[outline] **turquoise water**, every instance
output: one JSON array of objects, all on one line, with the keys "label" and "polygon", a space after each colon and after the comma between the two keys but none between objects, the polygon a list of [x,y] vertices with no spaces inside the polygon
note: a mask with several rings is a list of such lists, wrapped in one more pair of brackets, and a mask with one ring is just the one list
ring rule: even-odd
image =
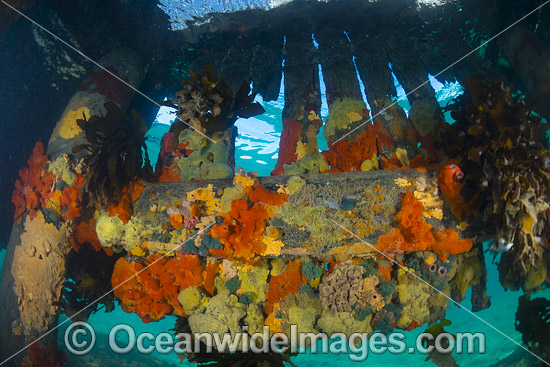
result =
[{"label": "turquoise water", "polygon": [[[97,337],[97,343],[92,353],[90,353],[91,357],[97,356],[98,350],[107,355],[111,361],[123,358],[128,358],[135,361],[142,361],[144,356],[135,349],[127,355],[123,356],[116,354],[110,350],[108,342],[108,336],[110,332],[116,325],[125,324],[130,325],[137,335],[148,332],[157,335],[162,332],[168,332],[175,326],[176,317],[166,317],[160,321],[147,324],[143,323],[137,315],[125,313],[119,306],[114,311],[107,313],[102,310],[92,315],[87,322],[93,327]],[[75,364],[79,362],[79,356],[71,356],[70,352],[65,349],[65,344],[63,339],[66,329],[72,323],[66,319],[63,315],[60,319],[60,326],[58,330],[58,338],[60,349],[64,351],[74,360]],[[154,351],[149,357],[160,362],[166,366],[173,366],[180,365],[178,357],[175,353],[164,355]],[[117,339],[122,348],[128,341],[122,332]],[[192,366],[189,362],[183,365]]]}]

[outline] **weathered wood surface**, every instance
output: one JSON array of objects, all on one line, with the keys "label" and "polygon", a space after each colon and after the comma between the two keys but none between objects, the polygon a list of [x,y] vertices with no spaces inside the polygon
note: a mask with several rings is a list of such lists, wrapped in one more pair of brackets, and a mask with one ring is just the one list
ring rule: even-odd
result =
[{"label": "weathered wood surface", "polygon": [[[340,253],[359,257],[368,256],[375,252],[367,244],[375,245],[379,236],[397,224],[394,217],[400,207],[401,195],[405,190],[398,182],[412,182],[419,183],[419,187],[427,187],[426,192],[433,189],[434,177],[433,172],[421,173],[416,170],[385,170],[365,172],[321,174],[309,174],[300,176],[306,183],[308,194],[300,193],[289,195],[289,203],[303,207],[321,207],[330,208],[324,212],[323,220],[328,226],[341,234],[342,240],[338,242],[328,240],[324,243],[317,241],[310,242],[312,234],[300,224],[286,222],[284,217],[271,220],[270,225],[277,227],[282,234],[280,239],[284,244],[280,256],[310,256],[316,258],[325,258]],[[168,215],[162,213],[162,208],[176,207],[186,196],[187,192],[213,185],[214,192],[232,186],[232,180],[213,180],[165,183],[147,183],[141,197],[135,202],[133,215],[146,222],[154,216],[156,221],[161,216],[168,227],[170,224]],[[434,230],[440,231],[449,228],[456,230],[462,238],[479,238],[492,234],[492,225],[486,221],[478,221],[463,231],[457,228],[459,222],[446,205],[442,205],[444,219],[427,218],[428,223],[433,225]],[[360,229],[346,222],[344,210],[339,208],[343,197],[356,199],[357,207],[364,206],[362,212],[369,218],[359,218],[363,229],[364,224],[371,225],[372,231],[367,235],[362,235],[360,240],[353,236],[360,233]],[[262,177],[258,179],[266,188],[275,190],[285,185],[291,176],[281,175],[270,177]],[[375,201],[373,208],[387,208],[375,214],[368,212],[369,199]],[[353,247],[348,250],[343,250],[351,244],[361,244],[365,246],[356,246],[357,252]],[[164,249],[169,250],[175,249],[179,245],[167,244]],[[414,186],[406,190],[417,191]],[[305,216],[304,223],[311,219]],[[344,227],[351,233],[347,233],[340,226]],[[150,208],[155,208],[154,214]]]},{"label": "weathered wood surface", "polygon": [[298,115],[305,114],[304,118],[299,120],[307,121],[307,112],[314,110],[319,115],[321,106],[321,95],[320,90],[318,60],[316,52],[312,42],[311,35],[301,34],[294,34],[287,37],[285,49],[284,82],[285,105],[283,111],[283,119],[288,118],[297,118]]},{"label": "weathered wood surface", "polygon": [[358,72],[364,84],[366,97],[374,115],[381,111],[384,107],[386,101],[391,101],[397,97],[397,93],[392,75],[383,46],[385,41],[376,35],[367,37],[363,34],[354,32],[349,34],[353,47],[353,52],[356,57],[355,62],[357,66]]},{"label": "weathered wood surface", "polygon": [[502,38],[497,41],[498,46],[504,55],[513,66],[526,88],[531,94],[539,113],[546,117],[550,117],[550,106],[548,102],[550,98],[550,52],[538,38],[530,30],[523,27],[515,27],[505,34]]},{"label": "weathered wood surface", "polygon": [[[394,0],[370,2],[352,0],[314,1],[295,1],[269,11],[258,9],[209,15],[204,19],[192,19],[184,31],[175,32],[170,30],[169,17],[153,2],[142,0],[130,2],[121,0],[92,2],[79,1],[69,2],[56,0],[38,4],[28,15],[45,25],[64,39],[75,39],[83,53],[97,60],[110,51],[110,45],[126,46],[136,50],[150,69],[140,91],[158,101],[175,94],[189,69],[202,69],[205,63],[212,63],[218,71],[223,67],[230,71],[234,60],[223,62],[233,39],[245,39],[254,49],[252,55],[241,59],[230,57],[241,63],[239,70],[245,74],[249,69],[255,92],[259,92],[266,100],[277,99],[283,58],[283,38],[291,39],[293,35],[302,35],[307,38],[322,26],[345,30],[349,33],[360,72],[367,89],[367,99],[375,112],[378,108],[372,101],[381,97],[373,91],[369,92],[370,85],[382,85],[390,81],[387,67],[383,66],[370,78],[379,80],[378,84],[367,81],[361,62],[365,52],[375,55],[381,64],[399,60],[405,69],[410,69],[412,60],[423,66],[423,70],[434,76],[517,19],[517,14],[525,14],[533,8],[528,2],[515,2],[508,7],[499,6],[498,2],[486,0],[481,1],[445,2],[438,6],[416,4],[412,6],[409,0]],[[28,102],[49,107],[37,114],[25,104],[29,94],[26,85],[18,94],[17,81],[7,84],[3,98],[14,103],[2,120],[8,122],[13,131],[23,130],[24,134],[16,133],[10,134],[7,143],[11,157],[28,157],[32,146],[24,137],[31,121],[35,132],[36,121],[45,126],[52,103],[44,102],[44,96],[38,101]],[[495,42],[490,42],[488,46],[455,64],[438,78],[442,81],[453,81],[479,74],[502,78],[508,85],[520,79],[514,77],[514,68],[504,63]],[[46,54],[42,55],[30,52],[34,56],[18,59],[10,64],[8,75],[16,75],[15,80],[31,70],[37,75],[46,75],[43,90],[51,83]],[[2,46],[9,50],[15,50],[14,45],[33,44],[32,36],[25,39],[13,37],[30,25],[27,20],[21,18],[3,33]],[[526,19],[524,26],[535,30],[534,34],[548,47],[550,36],[547,7],[542,12]],[[3,191],[10,191],[23,159],[13,158],[15,164],[6,166],[6,178],[0,182]],[[151,102],[141,98],[131,107],[138,108],[145,115],[151,114]],[[55,82],[61,90],[68,88],[72,94],[74,79]],[[415,81],[424,82],[427,78],[412,75],[406,90],[416,87]],[[368,46],[375,35],[385,35],[379,40],[385,48]],[[27,143],[15,155],[11,142],[20,140]],[[4,213],[12,210],[8,199],[0,201]],[[46,19],[58,19],[64,27],[56,28],[56,24],[44,23]],[[307,50],[301,51],[302,62],[311,62]],[[11,227],[10,220],[3,220],[2,227],[8,234]],[[385,50],[399,49],[390,59]],[[4,7],[2,11],[12,17],[13,11]],[[377,88],[384,95],[388,95],[387,87]],[[25,3],[34,2],[21,1],[11,4],[19,7]],[[363,41],[367,37],[370,41],[364,48]],[[388,85],[389,93],[393,95],[392,85]],[[65,94],[52,92],[64,99]],[[41,96],[35,89],[32,96]],[[62,51],[65,46],[55,42]],[[87,14],[76,18],[74,14]],[[148,34],[137,38],[135,34]],[[292,60],[287,57],[284,65]],[[27,49],[21,55],[30,54]]]},{"label": "weathered wood surface", "polygon": [[322,66],[323,77],[326,87],[326,95],[329,108],[337,100],[343,98],[349,98],[357,100],[362,100],[362,96],[357,75],[353,61],[353,55],[351,49],[351,44],[344,32],[342,28],[322,27],[315,32],[315,37],[319,44],[320,62]]},{"label": "weathered wood surface", "polygon": [[253,92],[258,93],[262,96],[264,101],[273,101],[278,99],[280,92],[281,85],[282,65],[283,36],[281,33],[265,32],[261,32],[259,36],[259,41],[254,47],[250,67],[250,75],[253,82]]},{"label": "weathered wood surface", "polygon": [[[321,98],[318,57],[310,34],[293,34],[286,37],[284,72],[284,107],[282,112],[283,124],[283,129],[281,138],[277,165],[272,174],[280,174],[284,172],[284,164],[291,164],[298,158],[296,152],[296,144],[300,139],[303,144],[309,144],[312,151],[318,151],[316,136],[320,125],[314,125],[309,116],[312,111],[318,117],[321,109]],[[309,131],[310,126],[312,131]]]},{"label": "weathered wood surface", "polygon": [[253,48],[256,43],[255,39],[244,34],[236,34],[234,38],[227,41],[228,43],[224,50],[225,54],[222,59],[220,71],[220,76],[230,85],[234,92],[238,90],[242,84],[243,81],[250,82],[250,66],[248,62],[243,62],[243,60],[251,60],[253,56]]},{"label": "weathered wood surface", "polygon": [[393,64],[393,71],[397,79],[403,87],[411,106],[416,100],[423,99],[428,99],[436,102],[435,92],[428,79],[428,74],[419,58],[415,57],[418,53],[416,46],[401,39],[399,35],[395,35],[393,40],[391,40],[392,48],[388,50],[389,58]]}]

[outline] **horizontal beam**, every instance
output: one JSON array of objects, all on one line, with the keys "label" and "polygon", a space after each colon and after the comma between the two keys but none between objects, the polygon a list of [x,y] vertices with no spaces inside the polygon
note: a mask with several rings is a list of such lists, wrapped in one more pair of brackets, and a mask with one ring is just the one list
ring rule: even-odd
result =
[{"label": "horizontal beam", "polygon": [[[491,231],[491,225],[486,222],[480,225],[464,228],[437,192],[437,177],[434,171],[422,172],[411,169],[398,170],[380,170],[376,171],[326,174],[310,174],[299,176],[284,175],[259,178],[259,182],[269,190],[290,190],[287,202],[278,208],[276,213],[270,218],[268,225],[277,228],[284,245],[281,249],[279,256],[309,256],[315,258],[325,258],[344,253],[351,257],[361,257],[373,255],[370,246],[376,244],[379,237],[398,225],[395,216],[400,207],[402,192],[411,191],[423,203],[426,222],[432,225],[434,231],[443,231],[449,228],[458,232],[461,238],[486,237]],[[190,192],[210,185],[219,198],[223,190],[233,186],[232,180],[212,180],[164,183],[147,183],[141,196],[134,204],[133,218],[137,219],[148,228],[157,228],[150,238],[167,238],[166,233],[171,226],[169,216],[165,214],[169,209],[178,207]],[[158,241],[149,241],[152,250],[174,250],[180,244]],[[291,187],[297,182],[301,183],[300,190]],[[354,235],[358,235],[362,240],[357,239]]]}]

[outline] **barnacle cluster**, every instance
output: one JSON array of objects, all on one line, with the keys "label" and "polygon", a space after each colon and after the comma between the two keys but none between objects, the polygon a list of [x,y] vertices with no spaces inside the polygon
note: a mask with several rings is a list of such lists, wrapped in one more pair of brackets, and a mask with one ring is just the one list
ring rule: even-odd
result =
[{"label": "barnacle cluster", "polygon": [[118,203],[123,197],[124,190],[137,178],[147,176],[152,170],[150,166],[145,141],[146,126],[144,121],[135,110],[129,115],[121,110],[119,106],[112,102],[107,102],[104,106],[107,112],[104,116],[92,116],[88,119],[84,118],[76,121],[84,132],[87,143],[73,148],[73,154],[85,150],[89,153],[83,157],[87,171],[82,188],[83,192],[87,194],[90,202],[106,206],[112,203]]},{"label": "barnacle cluster", "polygon": [[531,269],[546,268],[544,261],[544,252],[548,247],[548,239],[543,234],[548,224],[547,212],[550,206],[550,153],[548,149],[545,133],[549,126],[543,123],[541,117],[534,112],[527,99],[519,94],[515,94],[500,81],[477,77],[465,82],[465,93],[448,107],[457,123],[441,126],[435,138],[440,147],[448,156],[458,160],[465,175],[465,184],[461,194],[465,201],[482,211],[492,212],[498,237],[496,241],[502,243],[502,249],[509,243],[512,249],[504,254],[501,263],[501,281],[503,278],[503,268],[515,263],[513,271],[509,269],[503,279],[525,278]]}]

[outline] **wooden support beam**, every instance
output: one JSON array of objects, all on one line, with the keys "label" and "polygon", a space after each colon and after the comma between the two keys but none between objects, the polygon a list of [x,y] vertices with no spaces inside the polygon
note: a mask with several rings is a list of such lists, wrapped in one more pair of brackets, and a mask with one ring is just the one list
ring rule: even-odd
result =
[{"label": "wooden support beam", "polygon": [[523,27],[514,27],[497,40],[499,48],[511,64],[527,89],[526,91],[532,95],[537,110],[543,117],[550,118],[550,106],[548,102],[550,99],[550,52],[540,40],[529,30]]},{"label": "wooden support beam", "polygon": [[384,108],[388,101],[391,102],[393,98],[397,98],[397,92],[395,88],[391,70],[389,66],[389,62],[383,46],[384,41],[376,35],[365,35],[357,33],[350,33],[350,38],[352,42],[352,46],[353,52],[356,57],[356,63],[359,74],[364,84],[367,100],[372,110],[373,114],[376,114]]},{"label": "wooden support beam", "polygon": [[281,85],[282,69],[283,35],[279,33],[269,32],[262,32],[259,36],[259,42],[254,46],[250,69],[250,73],[253,84],[253,92],[261,95],[264,101],[273,101],[278,99]]},{"label": "wooden support beam", "polygon": [[[491,304],[491,297],[487,295],[487,270],[484,265],[481,270],[481,274],[479,282],[472,286],[472,293],[471,297],[472,305],[472,311],[477,312],[489,308]],[[478,250],[477,254],[479,263],[481,264],[485,264],[485,254],[481,242],[478,246]]]},{"label": "wooden support beam", "polygon": [[104,102],[111,101],[117,103],[124,111],[130,104],[135,92],[130,86],[138,86],[144,78],[145,72],[145,66],[140,59],[138,54],[131,50],[122,48],[108,54],[101,59],[99,63],[110,72],[98,68],[94,68],[83,83],[79,86],[77,91],[70,100],[62,116],[58,121],[49,141],[47,152],[52,161],[62,154],[72,154],[72,148],[86,142],[83,131],[76,123],[76,119],[88,118],[93,115],[105,115]]},{"label": "wooden support beam", "polygon": [[[58,303],[66,274],[67,254],[72,248],[69,242],[69,225],[59,218],[45,217],[41,210],[33,219],[30,214],[25,215],[13,225],[2,274],[0,305],[0,359],[4,361],[47,332],[57,324],[58,314]],[[69,102],[65,111],[59,120],[48,145],[48,153],[52,161],[62,154],[72,154],[72,148],[86,141],[83,133],[76,123],[76,119],[102,112],[103,102],[112,101],[120,105],[123,110],[127,108],[134,94],[133,90],[116,78],[104,71],[95,69],[91,71]],[[137,87],[144,76],[145,69],[137,54],[127,49],[118,49],[104,57],[99,63],[130,84]],[[57,334],[53,332],[41,339],[40,343],[43,347],[57,349]],[[25,354],[23,352],[8,361],[7,366],[18,366]]]},{"label": "wooden support beam", "polygon": [[[242,174],[233,181],[225,180],[146,184],[142,194],[133,204],[133,214],[127,224],[118,223],[117,236],[104,244],[117,250],[126,249],[132,255],[116,262],[115,271],[137,264],[149,264],[161,254],[169,252],[173,263],[182,260],[206,267],[214,279],[212,283],[220,286],[214,298],[224,294],[250,292],[246,302],[259,310],[260,325],[272,326],[271,319],[277,314],[288,315],[296,303],[286,303],[296,296],[316,300],[307,307],[297,304],[301,310],[306,309],[322,330],[325,316],[341,311],[327,304],[331,295],[350,287],[361,293],[367,283],[390,284],[390,294],[367,295],[367,299],[384,297],[384,304],[367,309],[366,329],[381,329],[380,318],[386,316],[395,318],[395,323],[386,326],[388,333],[394,328],[410,329],[445,317],[449,297],[455,293],[459,302],[470,284],[462,280],[474,269],[484,268],[484,262],[478,263],[479,247],[471,252],[472,242],[457,239],[455,229],[462,237],[481,232],[478,228],[464,229],[437,194],[437,180],[435,172],[420,172],[416,170],[377,171],[333,174],[281,175],[256,179]],[[346,277],[330,288],[326,288],[342,269],[368,269],[370,279]],[[342,316],[355,321],[363,304],[360,294],[349,302],[347,294],[338,304],[353,303]],[[188,317],[192,332],[205,332],[204,324],[194,322],[204,318],[205,312],[195,312]],[[98,237],[106,239],[112,231],[100,224],[113,219],[106,214],[97,220]],[[171,292],[179,294],[182,305],[186,308],[189,289],[176,283]],[[129,299],[119,291],[120,301],[142,317],[149,317],[138,312],[136,299]],[[479,287],[471,303],[482,306],[483,287]],[[139,287],[137,299],[142,297],[149,289],[138,280],[131,287]],[[374,246],[414,275],[408,274],[374,250]],[[296,284],[296,277],[303,284],[280,296],[278,292]],[[238,289],[233,288],[228,281],[229,273],[239,281]],[[167,313],[183,315],[176,305],[167,308]],[[446,297],[433,294],[430,285],[440,290]],[[337,321],[330,321],[331,328],[345,328]],[[232,303],[224,313],[243,307]],[[348,331],[357,331],[357,324],[350,324]],[[420,312],[410,312],[412,306],[424,309]],[[248,286],[246,279],[259,279]],[[299,275],[288,275],[291,270]]]},{"label": "wooden support beam", "polygon": [[[464,229],[454,215],[437,194],[437,179],[432,171],[423,173],[409,169],[407,170],[379,170],[364,172],[300,175],[304,183],[300,191],[289,194],[289,199],[270,220],[269,226],[276,227],[282,235],[280,239],[284,244],[279,256],[284,257],[308,256],[317,259],[348,257],[366,257],[374,253],[367,243],[373,245],[377,243],[378,237],[396,225],[395,215],[401,204],[401,194],[407,189],[426,202],[426,210],[434,210],[441,213],[441,218],[427,216],[426,220],[432,225],[435,231],[443,231],[447,228],[455,229],[462,237],[484,236],[492,232],[492,227],[487,220],[480,220],[482,225],[476,224]],[[151,238],[169,238],[170,219],[165,213],[168,207],[176,208],[187,193],[211,185],[214,192],[220,193],[226,188],[234,186],[232,180],[212,180],[166,183],[147,183],[142,195],[134,204],[133,217],[147,228],[157,228],[156,232],[150,235]],[[280,175],[271,177],[262,177],[258,180],[268,189],[276,190],[286,185],[291,177],[297,176]],[[174,243],[153,241],[148,243],[152,251],[170,250],[179,246]],[[362,239],[360,240],[339,226],[345,227]],[[158,212],[161,207],[165,212]],[[312,229],[318,225],[317,231]]]},{"label": "wooden support beam", "polygon": [[214,70],[217,71],[221,70],[222,65],[222,61],[226,53],[224,52],[227,46],[227,44],[224,39],[234,37],[231,33],[221,34],[212,35],[211,38],[203,38],[199,44],[195,44],[189,47],[185,59],[190,61],[191,66],[190,69],[196,72],[201,72],[208,64],[212,65]]},{"label": "wooden support beam", "polygon": [[[437,79],[441,82],[461,82],[477,75],[484,75],[488,77],[501,79],[510,85],[513,81],[512,69],[504,63],[495,42],[489,42],[486,46],[479,48],[474,54],[469,54],[483,42],[510,23],[505,23],[482,33],[476,28],[477,22],[473,24],[466,21],[472,17],[462,12],[457,14],[453,21],[442,25],[438,24],[430,31],[429,29],[418,32],[415,36],[423,41],[416,44],[416,53],[425,70],[432,75],[437,75]],[[475,40],[465,36],[469,34],[477,34]]]},{"label": "wooden support beam", "polygon": [[229,47],[224,48],[226,52],[221,62],[220,76],[230,85],[234,92],[236,92],[244,81],[251,82],[250,69],[250,65],[253,53],[253,48],[256,44],[256,39],[246,34],[235,34],[233,38],[227,41]]},{"label": "wooden support beam", "polygon": [[[340,28],[326,27],[328,28],[320,28],[315,32],[315,36],[319,43],[319,51],[324,81],[326,86],[326,93],[329,110],[329,116],[325,124],[325,138],[329,141],[335,141],[364,122],[359,118],[355,118],[353,122],[342,126],[342,115],[353,113],[356,117],[364,117],[366,106],[362,96],[351,50],[351,45],[344,31]],[[346,140],[353,140],[364,127],[357,129],[356,133],[346,136]]]},{"label": "wooden support beam", "polygon": [[249,33],[235,32],[230,32],[222,34],[214,34],[211,39],[202,39],[200,43],[186,49],[185,60],[192,60],[190,69],[196,72],[202,71],[206,65],[211,64],[215,70],[232,88],[236,92],[241,85],[242,81],[254,82],[254,92],[262,95],[265,101],[276,100],[279,94],[281,81],[283,38],[282,34],[273,34],[273,32],[253,32]]},{"label": "wooden support beam", "polygon": [[[412,146],[408,140],[408,133],[410,126],[405,111],[396,102],[397,94],[391,70],[385,49],[383,35],[366,35],[359,33],[351,33],[350,38],[352,42],[352,47],[359,75],[363,81],[367,100],[372,110],[371,113],[389,132],[395,143],[396,147],[405,149],[411,157],[416,155],[416,147]],[[391,156],[392,151],[387,153]]]},{"label": "wooden support beam", "polygon": [[545,45],[550,50],[550,8],[545,6],[540,10],[539,14],[539,18],[537,22],[536,29],[536,34],[539,38]]},{"label": "wooden support beam", "polygon": [[342,29],[329,27],[322,27],[315,31],[315,37],[319,44],[319,48],[320,62],[322,67],[323,77],[326,87],[327,102],[330,108],[334,102],[340,99],[346,98],[362,100],[362,95],[360,89],[356,71],[351,50],[351,45],[349,40]]},{"label": "wooden support beam", "polygon": [[318,154],[317,134],[322,123],[320,119],[321,99],[317,53],[310,35],[302,32],[302,33],[287,35],[285,49],[284,80],[284,90],[285,102],[282,114],[283,120],[283,130],[280,142],[279,154],[277,164],[271,174],[284,174],[284,166],[292,164],[300,158],[297,153],[298,143],[303,144],[307,153]]},{"label": "wooden support beam", "polygon": [[306,122],[308,117],[297,118],[310,111],[320,113],[321,103],[321,98],[319,82],[318,58],[310,34],[297,34],[287,35],[285,50],[284,83],[285,105],[283,111],[283,119],[287,119],[296,118],[301,121]]},{"label": "wooden support beam", "polygon": [[393,65],[393,71],[397,79],[401,84],[407,95],[407,97],[411,105],[417,100],[424,99],[436,101],[434,90],[429,82],[428,74],[421,62],[418,58],[413,57],[417,52],[415,45],[406,42],[406,40],[400,39],[401,35],[396,35],[389,41],[392,47],[389,51],[389,58]]}]

